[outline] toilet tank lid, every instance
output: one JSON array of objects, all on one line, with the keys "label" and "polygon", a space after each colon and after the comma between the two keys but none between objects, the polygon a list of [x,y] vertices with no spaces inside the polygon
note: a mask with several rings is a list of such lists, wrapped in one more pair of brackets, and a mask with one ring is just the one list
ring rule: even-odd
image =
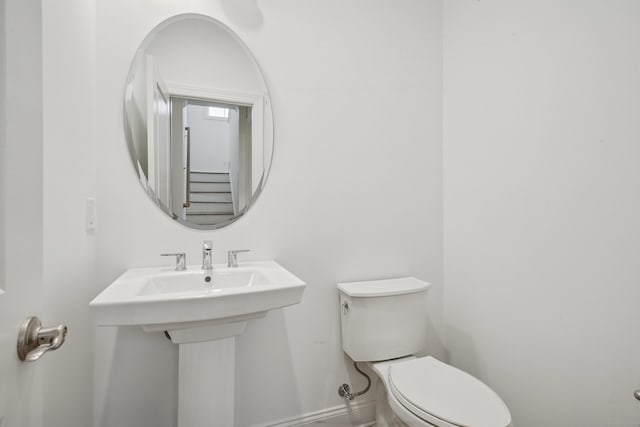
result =
[{"label": "toilet tank lid", "polygon": [[396,278],[379,280],[337,283],[338,289],[343,293],[351,297],[378,297],[407,294],[425,291],[431,286],[430,283],[411,277]]}]

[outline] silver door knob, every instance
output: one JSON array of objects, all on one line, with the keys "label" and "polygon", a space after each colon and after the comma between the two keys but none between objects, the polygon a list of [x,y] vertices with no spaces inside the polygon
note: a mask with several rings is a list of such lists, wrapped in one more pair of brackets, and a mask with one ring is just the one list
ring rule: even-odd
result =
[{"label": "silver door knob", "polygon": [[67,332],[67,327],[63,325],[43,328],[40,319],[34,315],[25,319],[22,324],[18,334],[17,351],[20,360],[30,362],[38,360],[45,352],[55,350],[64,343]]}]

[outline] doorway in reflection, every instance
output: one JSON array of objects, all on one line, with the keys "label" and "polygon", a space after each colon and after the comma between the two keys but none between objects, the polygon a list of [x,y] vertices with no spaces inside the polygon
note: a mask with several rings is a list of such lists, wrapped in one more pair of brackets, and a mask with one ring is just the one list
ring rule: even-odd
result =
[{"label": "doorway in reflection", "polygon": [[225,222],[238,215],[249,203],[251,196],[251,107],[217,101],[179,97],[171,97],[170,177],[171,208],[173,214],[191,223],[202,225],[213,225]]}]

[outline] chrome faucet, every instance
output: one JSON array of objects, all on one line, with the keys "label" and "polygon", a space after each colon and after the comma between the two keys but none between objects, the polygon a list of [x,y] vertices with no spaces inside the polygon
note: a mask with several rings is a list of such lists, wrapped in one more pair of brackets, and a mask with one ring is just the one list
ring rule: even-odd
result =
[{"label": "chrome faucet", "polygon": [[202,270],[212,270],[213,268],[212,262],[213,254],[213,242],[209,240],[207,241],[203,241],[203,251]]}]

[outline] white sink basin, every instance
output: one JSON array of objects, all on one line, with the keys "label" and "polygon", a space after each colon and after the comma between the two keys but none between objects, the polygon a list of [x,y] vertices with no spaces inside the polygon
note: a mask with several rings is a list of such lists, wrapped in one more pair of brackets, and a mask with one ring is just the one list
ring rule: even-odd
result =
[{"label": "white sink basin", "polygon": [[[155,295],[173,293],[218,293],[230,288],[239,288],[252,286],[260,286],[268,283],[268,279],[257,270],[244,268],[235,268],[233,269],[217,270],[214,275],[207,275],[202,271],[189,271],[162,273],[152,275],[139,292],[139,295]],[[205,277],[211,278],[211,282],[206,282]]]},{"label": "white sink basin", "polygon": [[99,326],[110,326],[139,325],[148,331],[168,331],[174,343],[206,341],[236,335],[243,332],[247,320],[264,316],[270,310],[299,303],[306,284],[274,261],[246,262],[236,268],[228,268],[223,265],[214,265],[213,276],[208,276],[197,266],[191,266],[185,271],[176,272],[170,267],[128,269],[90,303]]}]

